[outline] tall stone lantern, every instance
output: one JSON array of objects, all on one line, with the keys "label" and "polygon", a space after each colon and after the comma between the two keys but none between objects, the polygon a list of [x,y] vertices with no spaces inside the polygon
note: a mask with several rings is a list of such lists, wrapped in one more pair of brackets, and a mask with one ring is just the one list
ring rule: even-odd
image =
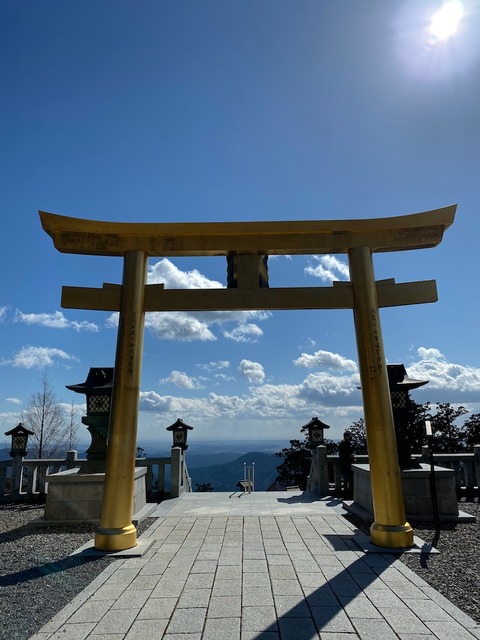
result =
[{"label": "tall stone lantern", "polygon": [[87,378],[83,383],[72,385],[66,385],[66,388],[77,393],[82,393],[86,395],[86,401],[87,415],[82,417],[82,423],[86,425],[91,437],[91,443],[86,452],[86,462],[81,465],[79,473],[103,473],[105,469],[112,390],[114,367],[105,367],[103,368],[90,368]]},{"label": "tall stone lantern", "polygon": [[400,469],[410,469],[418,466],[418,463],[414,463],[411,456],[411,449],[408,443],[408,432],[410,427],[409,416],[411,401],[409,394],[411,390],[427,384],[429,380],[418,380],[409,377],[403,364],[389,364],[387,367],[389,386],[394,423]]}]

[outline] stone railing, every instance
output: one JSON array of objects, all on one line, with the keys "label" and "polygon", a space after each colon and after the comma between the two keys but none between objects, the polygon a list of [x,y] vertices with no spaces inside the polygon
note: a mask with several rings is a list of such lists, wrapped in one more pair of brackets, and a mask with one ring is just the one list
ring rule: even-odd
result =
[{"label": "stone railing", "polygon": [[[453,469],[455,473],[455,487],[458,495],[480,493],[480,445],[474,445],[473,452],[456,454],[442,453],[433,453],[434,465]],[[315,491],[322,496],[329,495],[333,489],[338,493],[341,488],[341,480],[340,465],[338,455],[327,455],[326,446],[320,445],[314,453],[311,468],[307,483],[307,489]],[[420,454],[413,454],[411,458],[425,464],[430,464],[428,447],[424,446]],[[368,464],[368,455],[357,455],[354,461],[360,464]]]},{"label": "stone railing", "polygon": [[[140,466],[147,467],[146,482],[146,489],[147,497],[160,499],[178,497],[184,493],[192,491],[191,480],[188,474],[185,458],[180,448],[176,447],[171,450],[172,454],[171,457],[148,458],[138,458],[136,461],[136,466]],[[167,474],[167,466],[170,466],[170,475]]]},{"label": "stone railing", "polygon": [[[0,461],[0,503],[44,500],[48,491],[48,480],[47,476],[78,467],[84,460],[78,459],[76,451],[69,451],[65,459],[24,459],[17,457],[12,460]],[[146,494],[148,498],[162,500],[168,498],[178,497],[184,493],[192,491],[191,483],[182,450],[178,448],[172,448],[172,457],[142,458],[136,458],[136,467],[147,467],[146,480]]]}]

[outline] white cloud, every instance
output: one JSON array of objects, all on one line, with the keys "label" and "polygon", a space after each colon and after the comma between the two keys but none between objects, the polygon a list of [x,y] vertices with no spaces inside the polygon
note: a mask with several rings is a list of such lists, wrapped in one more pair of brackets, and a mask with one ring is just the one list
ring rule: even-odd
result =
[{"label": "white cloud", "polygon": [[421,347],[416,351],[422,360],[435,360],[439,359],[443,360],[445,359],[442,353],[438,349],[434,348],[429,348]]},{"label": "white cloud", "polygon": [[83,321],[84,322],[69,321],[62,312],[57,311],[51,314],[44,313],[34,314],[36,313],[25,314],[18,310],[16,310],[14,321],[29,325],[35,325],[57,329],[73,329],[77,331],[85,330],[86,331],[98,332],[98,326],[94,323]]},{"label": "white cloud", "polygon": [[21,400],[17,398],[9,397],[10,398],[6,398],[6,402],[17,405],[19,405],[21,404]]},{"label": "white cloud", "polygon": [[167,313],[147,313],[145,319],[145,328],[150,330],[155,336],[161,339],[185,341],[192,341],[196,340],[203,341],[213,341],[217,339],[213,332],[210,329],[207,322],[202,321],[192,314],[181,312],[169,312]]},{"label": "white cloud", "polygon": [[345,262],[338,260],[335,256],[327,254],[328,255],[317,255],[311,257],[319,263],[315,266],[307,266],[304,270],[305,274],[320,278],[322,281],[330,283],[340,280],[349,280],[349,267]]},{"label": "white cloud", "polygon": [[198,364],[195,366],[209,372],[213,372],[219,370],[225,369],[230,367],[230,362],[227,360],[220,360],[218,361],[214,361],[206,363]]},{"label": "white cloud", "polygon": [[160,383],[163,384],[171,383],[180,388],[187,389],[201,389],[205,387],[201,383],[199,378],[189,376],[184,372],[173,370],[168,377],[160,380]]},{"label": "white cloud", "polygon": [[[239,342],[253,342],[263,335],[262,330],[255,324],[247,323],[251,319],[262,321],[268,319],[271,313],[263,311],[247,311],[235,310],[233,311],[176,312],[151,312],[146,314],[145,321],[145,326],[153,335],[159,339],[185,341],[212,341],[217,339],[214,331],[214,327],[222,327],[229,323],[239,323],[232,331],[224,330],[224,337]],[[155,284],[163,283],[166,288],[187,289],[225,289],[223,285],[217,281],[211,280],[196,270],[182,271],[168,259],[163,259],[157,263],[151,266],[148,273],[148,284]],[[118,312],[107,317],[106,326],[110,328],[118,327]]]},{"label": "white cloud", "polygon": [[[462,401],[462,394],[480,394],[480,369],[470,366],[448,362],[445,356],[436,348],[429,348],[421,347],[416,351],[421,359],[417,362],[411,363],[406,367],[409,375],[413,378],[423,380],[428,380],[428,384],[424,387],[422,387],[422,391],[427,394],[433,390],[440,390],[444,392],[448,392],[448,397],[452,397],[452,391],[457,397],[457,401]],[[451,400],[440,400],[431,400],[435,402],[440,401],[453,401]]]},{"label": "white cloud", "polygon": [[358,389],[360,385],[360,380],[358,374],[336,376],[323,372],[310,374],[303,382],[300,394],[302,397],[307,398],[311,401],[319,401],[331,404],[352,403],[348,396],[356,396],[356,400],[358,401],[360,393]]},{"label": "white cloud", "polygon": [[316,367],[342,371],[357,372],[357,366],[356,362],[338,354],[322,350],[319,350],[312,354],[302,353],[300,357],[294,360],[294,364],[299,367],[312,368]]},{"label": "white cloud", "polygon": [[56,360],[71,361],[79,361],[76,357],[70,355],[60,349],[48,347],[36,347],[28,346],[23,348],[15,354],[12,359],[1,361],[3,365],[7,364],[15,367],[28,369],[35,368],[41,368],[55,364]]},{"label": "white cloud", "polygon": [[211,280],[195,269],[190,271],[182,271],[168,259],[164,258],[150,267],[148,270],[147,282],[150,284],[156,284],[163,283],[166,288],[179,289],[193,289],[226,288],[220,282]]},{"label": "white cloud", "polygon": [[263,335],[263,331],[258,325],[251,323],[241,323],[230,331],[224,330],[223,334],[225,338],[241,343],[254,343]]},{"label": "white cloud", "polygon": [[7,305],[2,307],[0,307],[0,322],[1,322],[5,321],[8,309]]},{"label": "white cloud", "polygon": [[253,384],[260,384],[264,382],[265,378],[265,374],[263,366],[260,363],[251,361],[244,358],[240,363],[238,368],[240,373],[244,377],[246,377],[249,382]]}]

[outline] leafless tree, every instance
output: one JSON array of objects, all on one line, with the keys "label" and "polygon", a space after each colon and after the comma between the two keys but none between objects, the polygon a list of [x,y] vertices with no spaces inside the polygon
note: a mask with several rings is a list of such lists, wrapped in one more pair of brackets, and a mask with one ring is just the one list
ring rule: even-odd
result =
[{"label": "leafless tree", "polygon": [[68,452],[76,448],[78,441],[78,433],[79,429],[78,416],[79,411],[72,401],[67,420],[68,421],[67,428],[67,444]]},{"label": "leafless tree", "polygon": [[69,422],[61,406],[58,402],[50,383],[47,369],[44,370],[40,378],[40,391],[33,393],[29,399],[22,413],[22,421],[25,427],[33,431],[33,435],[29,437],[29,453],[32,458],[53,458],[63,456],[67,448],[69,437]]}]

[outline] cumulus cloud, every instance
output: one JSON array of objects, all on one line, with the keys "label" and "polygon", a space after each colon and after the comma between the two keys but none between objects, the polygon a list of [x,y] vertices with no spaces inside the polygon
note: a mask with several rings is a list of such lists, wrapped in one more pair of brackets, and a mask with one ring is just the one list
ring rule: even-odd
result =
[{"label": "cumulus cloud", "polygon": [[84,322],[71,321],[66,318],[62,312],[57,311],[51,314],[45,313],[31,313],[27,314],[23,313],[18,309],[15,314],[14,322],[18,322],[29,325],[34,325],[57,329],[73,329],[77,331],[87,331],[98,332],[98,327],[95,323],[83,321]]},{"label": "cumulus cloud", "polygon": [[319,278],[323,281],[331,284],[333,281],[346,280],[350,280],[348,265],[334,256],[326,254],[328,255],[317,255],[310,257],[319,264],[307,266],[304,270],[305,274]]},{"label": "cumulus cloud", "polygon": [[5,321],[8,309],[7,305],[2,307],[0,307],[0,322],[1,322]]},{"label": "cumulus cloud", "polygon": [[207,322],[201,320],[193,314],[181,312],[171,312],[167,313],[152,313],[146,314],[145,321],[145,328],[149,330],[157,337],[161,339],[185,341],[213,341],[217,339],[209,327]]},{"label": "cumulus cloud", "polygon": [[[184,341],[210,341],[217,340],[214,330],[229,324],[237,325],[231,330],[223,329],[224,337],[239,342],[253,342],[263,335],[262,330],[255,324],[247,322],[253,319],[258,322],[266,320],[271,314],[264,311],[247,311],[235,310],[233,311],[175,312],[151,312],[146,314],[145,326],[157,339]],[[195,269],[190,271],[182,271],[168,259],[163,259],[150,267],[148,273],[148,284],[155,284],[163,283],[165,288],[184,289],[225,289],[222,284],[205,276]],[[110,315],[106,322],[106,327],[113,328],[118,327],[118,312]]]},{"label": "cumulus cloud", "polygon": [[300,392],[301,397],[307,398],[311,401],[319,401],[331,404],[339,404],[343,402],[349,403],[349,396],[355,395],[359,400],[359,393],[358,388],[360,383],[359,376],[355,374],[349,375],[330,375],[324,372],[310,374],[303,382]]},{"label": "cumulus cloud", "polygon": [[264,382],[265,378],[265,374],[263,366],[260,363],[251,361],[252,360],[243,359],[240,363],[238,368],[240,373],[243,377],[246,377],[249,382],[253,384],[260,384]]},{"label": "cumulus cloud", "polygon": [[12,359],[2,361],[3,366],[7,364],[19,368],[31,369],[32,368],[41,368],[55,364],[59,360],[69,362],[78,360],[77,358],[68,354],[64,351],[60,349],[48,347],[38,347],[28,346],[23,348],[15,354]]},{"label": "cumulus cloud", "polygon": [[324,368],[332,370],[355,372],[357,371],[357,366],[356,362],[338,354],[322,350],[319,350],[312,354],[302,353],[300,357],[293,361],[296,366],[308,368]]},{"label": "cumulus cloud", "polygon": [[[408,365],[407,370],[410,376],[417,379],[428,380],[428,385],[422,388],[425,394],[434,390],[440,390],[444,392],[448,392],[450,397],[452,393],[456,394],[458,401],[462,401],[462,394],[467,394],[471,395],[480,393],[480,369],[471,366],[448,362],[445,356],[436,348],[429,348],[421,347],[417,349],[417,353],[420,359]],[[444,399],[440,401],[448,401]]]},{"label": "cumulus cloud", "polygon": [[242,324],[239,324],[230,331],[224,330],[223,334],[225,338],[229,339],[235,342],[244,343],[254,343],[263,335],[263,331],[258,325],[251,323],[246,323]]},{"label": "cumulus cloud", "polygon": [[160,380],[160,384],[165,384],[170,383],[180,388],[187,389],[200,389],[204,388],[199,378],[192,377],[183,372],[177,370],[173,370],[168,377]]},{"label": "cumulus cloud", "polygon": [[182,271],[168,259],[165,258],[149,267],[148,271],[147,282],[150,284],[156,284],[163,283],[166,288],[181,289],[196,289],[219,288],[226,288],[221,283],[208,278],[195,269],[190,271]]}]

